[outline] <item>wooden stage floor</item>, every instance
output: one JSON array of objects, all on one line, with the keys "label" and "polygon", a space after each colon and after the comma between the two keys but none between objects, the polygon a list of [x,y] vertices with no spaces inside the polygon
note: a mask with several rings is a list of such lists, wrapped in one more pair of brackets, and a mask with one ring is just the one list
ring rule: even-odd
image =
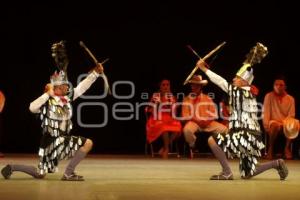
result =
[{"label": "wooden stage floor", "polygon": [[[267,200],[283,199],[287,200],[296,199],[300,199],[300,160],[295,160],[287,161],[289,171],[289,175],[286,181],[280,181],[276,170],[270,170],[250,180],[243,180],[239,177],[238,164],[238,160],[231,160],[230,164],[233,170],[235,180],[231,181],[213,181],[209,180],[210,175],[220,172],[220,167],[216,159],[210,157],[190,159],[173,157],[168,160],[162,160],[159,158],[152,158],[141,155],[89,155],[77,168],[77,173],[85,177],[85,181],[81,182],[68,182],[60,181],[61,176],[68,161],[61,161],[58,172],[54,174],[48,174],[46,178],[42,180],[36,180],[25,174],[18,172],[14,173],[10,180],[6,180],[0,177],[0,200],[24,200],[22,199],[34,200],[38,199],[45,200],[55,199],[56,200],[166,200],[194,200],[198,199],[211,200],[223,200],[227,199],[234,200],[239,199],[244,200],[253,199],[258,200],[262,199]],[[4,167],[7,163],[37,165],[37,158],[35,155],[9,154],[0,159],[0,168]]]}]

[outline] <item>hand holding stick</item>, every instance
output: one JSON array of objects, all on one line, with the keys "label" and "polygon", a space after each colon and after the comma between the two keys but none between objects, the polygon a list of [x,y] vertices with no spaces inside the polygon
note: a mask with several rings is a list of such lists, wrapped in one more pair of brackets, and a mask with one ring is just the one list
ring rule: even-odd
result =
[{"label": "hand holding stick", "polygon": [[95,56],[92,53],[82,41],[79,42],[79,43],[81,47],[83,47],[85,50],[90,56],[93,60],[97,67],[100,67],[102,70],[99,69],[99,72],[101,72],[104,82],[105,86],[105,90],[107,90],[110,95],[111,93],[111,91],[109,86],[107,77],[106,76],[103,71],[103,66],[101,66],[109,60],[109,58],[105,59],[103,62],[99,63]]},{"label": "hand holding stick", "polygon": [[[217,51],[223,46],[227,43],[225,42],[223,42],[214,49],[211,51],[206,55],[202,58],[198,55],[196,51],[192,49],[193,48],[189,45],[187,46],[199,59],[200,60],[205,63],[205,60],[215,53]],[[184,82],[184,85],[186,85],[193,75],[194,75],[198,68],[197,64],[192,71],[188,76]],[[206,65],[208,66],[207,63]]]}]

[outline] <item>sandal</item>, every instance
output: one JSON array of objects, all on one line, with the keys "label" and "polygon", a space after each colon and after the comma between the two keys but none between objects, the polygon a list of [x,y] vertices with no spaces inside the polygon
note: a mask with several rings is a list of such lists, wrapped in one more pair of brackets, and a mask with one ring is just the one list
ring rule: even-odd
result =
[{"label": "sandal", "polygon": [[227,175],[226,176],[223,172],[218,175],[212,175],[210,178],[210,180],[233,180],[233,174],[231,173]]},{"label": "sandal", "polygon": [[84,181],[83,176],[77,175],[74,173],[70,174],[72,175],[66,175],[65,173],[61,179],[63,181]]},{"label": "sandal", "polygon": [[2,176],[6,179],[9,179],[12,174],[12,169],[10,165],[6,165],[1,171]]}]

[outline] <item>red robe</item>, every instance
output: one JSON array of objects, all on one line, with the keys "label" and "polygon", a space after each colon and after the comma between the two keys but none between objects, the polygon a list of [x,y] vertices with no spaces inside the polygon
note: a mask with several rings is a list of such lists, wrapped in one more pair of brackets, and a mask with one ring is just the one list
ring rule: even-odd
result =
[{"label": "red robe", "polygon": [[147,112],[151,114],[147,121],[146,128],[147,136],[147,140],[150,144],[151,143],[157,139],[161,134],[166,132],[170,132],[174,134],[181,134],[181,129],[182,129],[180,121],[177,120],[172,117],[172,113],[175,114],[176,106],[173,104],[177,102],[176,101],[175,97],[172,95],[165,95],[161,96],[160,93],[154,93],[152,97],[151,102],[156,106],[149,107],[149,105],[146,109]]}]

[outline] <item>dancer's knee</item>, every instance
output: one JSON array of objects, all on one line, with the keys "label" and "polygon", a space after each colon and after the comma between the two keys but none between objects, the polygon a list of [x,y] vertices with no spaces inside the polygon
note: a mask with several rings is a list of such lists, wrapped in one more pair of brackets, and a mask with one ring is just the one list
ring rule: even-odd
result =
[{"label": "dancer's knee", "polygon": [[84,148],[88,151],[90,151],[92,149],[93,145],[93,141],[91,139],[87,139],[84,145]]}]

